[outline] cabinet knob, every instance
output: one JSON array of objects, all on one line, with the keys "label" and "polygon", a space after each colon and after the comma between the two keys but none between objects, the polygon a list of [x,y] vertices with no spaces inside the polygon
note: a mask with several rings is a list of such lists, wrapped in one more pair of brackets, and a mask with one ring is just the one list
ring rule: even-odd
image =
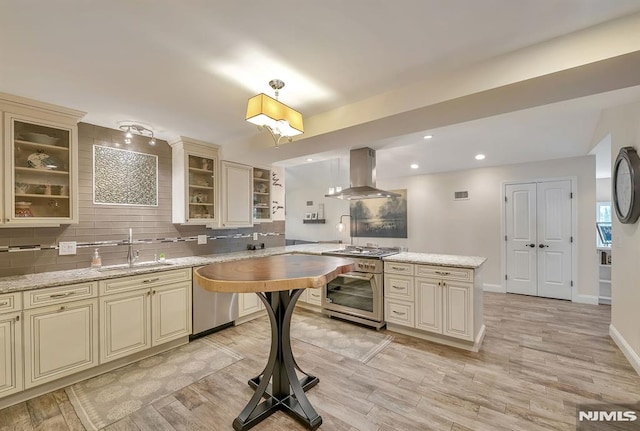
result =
[{"label": "cabinet knob", "polygon": [[16,322],[20,320],[20,315],[17,315],[15,319],[16,321]]}]

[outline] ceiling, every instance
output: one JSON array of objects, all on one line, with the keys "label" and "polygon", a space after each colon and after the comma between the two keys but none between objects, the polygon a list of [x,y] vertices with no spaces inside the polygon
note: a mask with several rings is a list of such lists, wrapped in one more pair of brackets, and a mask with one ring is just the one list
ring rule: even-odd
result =
[{"label": "ceiling", "polygon": [[[85,0],[25,0],[0,2],[0,91],[86,111],[85,122],[115,128],[120,121],[131,120],[152,126],[159,137],[169,140],[184,135],[217,144],[230,149],[245,141],[258,140],[269,146],[269,136],[243,120],[247,99],[260,92],[272,94],[267,82],[275,77],[286,81],[279,99],[303,113],[305,119],[331,112],[338,116],[342,107],[458,70],[604,22],[640,12],[638,0],[601,1],[597,0],[448,0],[401,0],[394,2],[367,0],[330,0],[319,2],[294,0],[200,1],[177,2],[168,0],[89,2]],[[435,136],[430,142],[422,141],[423,130],[371,138],[357,144],[379,148],[378,163],[399,176],[406,171],[406,164],[416,162],[421,166],[414,174],[479,166],[471,157],[477,152],[486,152],[485,164],[502,164],[587,154],[595,125],[602,107],[640,99],[637,88],[567,103],[551,104],[443,127],[423,127]],[[264,162],[304,163],[307,158],[344,154],[357,143],[344,137],[324,146],[308,145],[298,152],[269,150]]]}]

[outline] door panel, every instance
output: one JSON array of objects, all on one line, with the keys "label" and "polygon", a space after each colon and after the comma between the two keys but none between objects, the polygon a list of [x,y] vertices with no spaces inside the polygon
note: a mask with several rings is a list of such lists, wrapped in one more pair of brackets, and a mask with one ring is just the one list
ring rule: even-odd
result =
[{"label": "door panel", "polygon": [[571,268],[572,256],[571,237],[572,233],[571,198],[571,182],[568,180],[508,185],[505,188],[506,203],[505,218],[507,241],[506,248],[507,292],[541,296],[560,299],[571,299]]},{"label": "door panel", "polygon": [[416,319],[416,328],[438,333],[442,333],[442,318],[441,314],[442,308],[442,288],[439,280],[416,278],[415,281],[417,310]]},{"label": "door panel", "polygon": [[[533,295],[537,294],[537,260],[535,207],[536,209],[536,183],[525,183],[506,186],[506,206],[507,264],[507,292]],[[534,243],[534,247],[529,246]]]},{"label": "door panel", "polygon": [[538,245],[542,245],[542,248],[538,247],[538,295],[546,297],[561,299],[571,299],[571,234],[571,184],[569,180],[538,183],[538,207],[537,211],[538,225]]}]

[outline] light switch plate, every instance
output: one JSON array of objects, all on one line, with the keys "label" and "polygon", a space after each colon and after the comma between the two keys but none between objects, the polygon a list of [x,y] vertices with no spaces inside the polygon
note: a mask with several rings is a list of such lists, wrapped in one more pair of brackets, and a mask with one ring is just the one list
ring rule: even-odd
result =
[{"label": "light switch plate", "polygon": [[258,240],[258,234],[259,233],[255,232],[253,234],[253,240],[256,241]]},{"label": "light switch plate", "polygon": [[59,242],[58,248],[59,250],[59,255],[76,255],[77,244],[76,241],[70,241],[66,242]]},{"label": "light switch plate", "polygon": [[207,244],[207,235],[198,235],[197,238],[197,244],[200,245]]}]

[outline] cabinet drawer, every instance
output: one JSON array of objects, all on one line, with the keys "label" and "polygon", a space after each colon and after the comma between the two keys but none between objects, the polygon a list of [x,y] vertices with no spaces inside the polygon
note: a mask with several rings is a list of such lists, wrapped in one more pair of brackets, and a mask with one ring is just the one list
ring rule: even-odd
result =
[{"label": "cabinet drawer", "polygon": [[384,294],[385,298],[393,298],[402,300],[413,301],[414,299],[414,281],[413,277],[393,274],[388,274],[384,276]]},{"label": "cabinet drawer", "polygon": [[452,267],[440,266],[416,265],[416,276],[456,280],[467,281],[473,281],[473,270],[471,269]]},{"label": "cabinet drawer", "polygon": [[59,304],[65,302],[83,299],[88,299],[97,297],[97,282],[82,283],[57,287],[40,289],[31,291],[24,292],[24,309],[30,309],[42,306]]},{"label": "cabinet drawer", "polygon": [[323,292],[323,288],[319,288],[317,289],[306,289],[306,292],[307,296],[306,301],[307,303],[319,306],[321,305],[322,294]]},{"label": "cabinet drawer", "polygon": [[143,287],[152,287],[172,283],[191,280],[191,268],[185,268],[183,269],[158,272],[140,275],[129,276],[101,281],[99,283],[99,292],[101,296],[116,293],[122,292]]},{"label": "cabinet drawer", "polygon": [[414,304],[406,301],[387,300],[385,303],[385,320],[390,323],[411,327],[415,327],[414,318]]},{"label": "cabinet drawer", "polygon": [[5,294],[0,295],[0,314],[5,313],[9,313],[22,310],[22,296],[20,292]]},{"label": "cabinet drawer", "polygon": [[387,273],[400,274],[409,275],[413,275],[414,271],[414,265],[409,263],[385,262],[384,265],[384,272]]}]

